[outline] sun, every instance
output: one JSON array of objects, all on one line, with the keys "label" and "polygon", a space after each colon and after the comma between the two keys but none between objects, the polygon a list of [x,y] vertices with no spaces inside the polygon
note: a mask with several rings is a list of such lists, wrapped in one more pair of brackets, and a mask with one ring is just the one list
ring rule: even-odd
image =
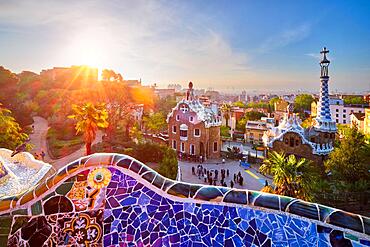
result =
[{"label": "sun", "polygon": [[95,37],[87,36],[77,37],[70,44],[67,48],[64,55],[67,59],[67,63],[71,65],[85,65],[91,67],[98,68],[99,71],[101,71],[103,67],[103,55],[104,47],[100,40]]}]

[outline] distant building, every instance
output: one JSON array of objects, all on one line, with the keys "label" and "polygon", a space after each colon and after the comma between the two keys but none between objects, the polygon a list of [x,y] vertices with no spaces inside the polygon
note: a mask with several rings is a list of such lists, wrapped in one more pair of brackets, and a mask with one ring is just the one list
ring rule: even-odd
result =
[{"label": "distant building", "polygon": [[[329,101],[329,105],[332,116],[334,120],[337,124],[350,124],[351,122],[350,115],[353,113],[364,113],[366,107],[367,109],[368,105],[362,104],[355,105],[353,104],[344,104],[344,103],[343,99],[337,98],[330,98]],[[311,117],[316,117],[317,113],[317,102],[313,101],[311,105]]]},{"label": "distant building", "polygon": [[185,156],[202,157],[203,159],[216,158],[220,158],[221,142],[220,133],[221,119],[216,112],[213,111],[211,107],[204,106],[194,95],[193,85],[190,81],[186,97],[177,103],[177,104],[168,115],[167,118],[169,138],[169,145],[180,154]]},{"label": "distant building", "polygon": [[245,140],[249,143],[257,145],[259,145],[263,144],[263,138],[264,132],[268,130],[267,123],[263,121],[247,121],[245,128]]},{"label": "distant building", "polygon": [[218,101],[220,98],[220,93],[218,91],[212,90],[207,90],[204,95],[207,96],[210,100],[214,101]]},{"label": "distant building", "polygon": [[141,86],[141,79],[139,80],[123,80],[122,83],[126,84],[128,86],[133,87],[137,86]]},{"label": "distant building", "polygon": [[352,113],[350,116],[351,128],[356,128],[358,131],[363,132],[364,132],[364,127],[365,113]]},{"label": "distant building", "polygon": [[274,102],[274,110],[273,115],[276,121],[279,122],[283,117],[286,112],[287,114],[287,108],[289,104],[289,102],[283,99],[279,99],[278,101]]},{"label": "distant building", "polygon": [[287,108],[289,104],[289,102],[287,102],[287,101],[283,99],[280,99],[275,102],[274,103],[274,111],[277,112],[283,112],[283,113],[287,112]]},{"label": "distant building", "polygon": [[175,92],[180,92],[182,90],[182,86],[179,84],[170,84],[166,87],[169,89],[175,89]]},{"label": "distant building", "polygon": [[327,156],[333,149],[333,143],[335,139],[335,134],[337,130],[335,121],[332,119],[330,111],[328,81],[329,83],[328,67],[330,63],[326,56],[327,51],[325,47],[321,52],[323,57],[320,63],[321,69],[321,74],[320,81],[321,87],[319,101],[317,107],[317,115],[312,126],[306,129],[301,126],[301,121],[297,114],[293,113],[294,106],[290,104],[282,120],[277,127],[272,128],[265,132],[263,138],[264,143],[268,151],[284,152],[288,155],[293,154],[299,158],[306,158],[314,161],[319,164],[323,164],[323,162]]},{"label": "distant building", "polygon": [[175,96],[175,89],[155,89],[154,92],[160,99],[169,97],[170,96]]},{"label": "distant building", "polygon": [[87,66],[72,66],[70,67],[55,67],[51,69],[42,70],[40,74],[41,78],[47,79],[49,82],[53,82],[58,85],[58,84],[63,85],[68,85],[69,88],[78,88],[85,85],[98,81],[98,69]]}]

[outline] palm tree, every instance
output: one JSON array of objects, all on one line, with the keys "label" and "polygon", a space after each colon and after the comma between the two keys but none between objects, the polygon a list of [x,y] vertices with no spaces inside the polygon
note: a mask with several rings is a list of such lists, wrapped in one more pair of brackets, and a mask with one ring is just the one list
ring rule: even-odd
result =
[{"label": "palm tree", "polygon": [[107,128],[109,124],[107,120],[108,116],[108,113],[106,109],[104,104],[99,104],[95,105],[91,103],[86,103],[81,106],[77,105],[72,105],[72,109],[74,114],[67,117],[77,120],[75,128],[76,130],[76,134],[80,133],[84,133],[84,137],[86,149],[86,155],[91,154],[91,146],[96,137],[96,133],[99,128]]},{"label": "palm tree", "polygon": [[268,174],[273,176],[273,182],[275,186],[274,193],[281,195],[289,196],[305,200],[312,200],[313,196],[311,192],[312,192],[313,183],[315,175],[314,171],[312,170],[311,161],[304,158],[298,159],[293,155],[286,156],[284,153],[279,153],[274,151],[269,154],[269,158],[265,160],[263,165],[260,168],[260,172],[263,174]]},{"label": "palm tree", "polygon": [[221,111],[223,114],[224,119],[225,117],[226,122],[226,126],[229,127],[229,122],[231,111],[231,107],[233,107],[229,104],[225,103],[221,106]]}]

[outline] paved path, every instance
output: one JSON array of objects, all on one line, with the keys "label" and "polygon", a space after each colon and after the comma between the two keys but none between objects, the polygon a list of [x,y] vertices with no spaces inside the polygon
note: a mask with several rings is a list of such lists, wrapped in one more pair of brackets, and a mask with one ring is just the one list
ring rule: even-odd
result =
[{"label": "paved path", "polygon": [[[230,187],[230,181],[233,180],[234,174],[236,174],[240,171],[242,176],[244,180],[244,184],[241,186],[238,184],[234,185],[234,188],[240,188],[254,190],[260,190],[265,184],[265,180],[267,180],[269,184],[273,183],[271,179],[262,175],[263,174],[258,173],[258,166],[254,165],[247,169],[240,166],[238,161],[227,160],[224,165],[219,160],[217,163],[212,161],[211,163],[203,163],[202,166],[208,170],[213,170],[217,169],[219,172],[218,176],[220,180],[221,169],[229,169],[229,177],[226,177],[225,181],[228,187]],[[198,178],[198,176],[192,174],[192,167],[196,168],[200,163],[178,161],[181,174],[180,180],[186,182],[200,184],[209,184],[204,182],[204,178]],[[219,179],[216,183],[216,185],[220,185]]]},{"label": "paved path", "polygon": [[[49,128],[47,120],[41,117],[33,117],[34,123],[33,122],[34,129],[32,134],[30,134],[30,142],[35,147],[30,151],[33,155],[35,152],[39,153],[43,150],[46,155],[44,161],[50,164],[57,170],[62,167],[71,162],[85,155],[85,145],[78,150],[71,154],[66,156],[59,159],[53,159],[49,156],[48,151],[46,140],[47,132]],[[96,138],[93,143],[94,144],[101,142],[103,136],[103,132],[99,130],[97,134]]]}]

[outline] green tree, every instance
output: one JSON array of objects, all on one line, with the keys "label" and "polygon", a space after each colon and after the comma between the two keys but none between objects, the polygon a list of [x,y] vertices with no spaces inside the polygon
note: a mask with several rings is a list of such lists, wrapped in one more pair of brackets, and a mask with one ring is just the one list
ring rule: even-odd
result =
[{"label": "green tree", "polygon": [[247,121],[257,121],[261,119],[262,117],[266,117],[267,116],[263,113],[256,111],[249,111],[251,112],[246,112],[244,116],[240,119],[239,120],[236,125],[236,129],[244,132]]},{"label": "green tree", "polygon": [[366,143],[364,135],[353,128],[354,129],[348,129],[338,147],[335,148],[333,152],[330,153],[329,158],[325,163],[325,167],[327,172],[331,172],[333,179],[344,181],[348,183],[352,183],[356,181],[369,179],[370,162],[370,144]]},{"label": "green tree", "polygon": [[343,99],[345,104],[364,104],[366,103],[363,97],[359,96],[347,96],[349,97],[344,97],[344,99]]},{"label": "green tree", "polygon": [[96,137],[96,133],[99,128],[107,128],[109,124],[107,120],[108,118],[108,113],[106,109],[104,104],[99,104],[95,105],[91,103],[86,103],[82,105],[73,105],[72,108],[74,114],[67,117],[77,121],[75,128],[76,130],[76,134],[83,133],[86,146],[86,155],[91,154],[91,147],[92,143]]},{"label": "green tree", "polygon": [[229,123],[231,111],[231,107],[232,107],[230,104],[224,103],[221,107],[220,109],[222,113],[224,118],[225,118],[226,122],[226,127],[229,127]]},{"label": "green tree", "polygon": [[313,197],[312,191],[314,179],[316,175],[312,167],[311,161],[304,159],[298,159],[293,155],[289,155],[288,157],[283,153],[278,153],[274,151],[269,154],[269,158],[264,161],[263,165],[261,165],[260,170],[261,173],[271,175],[273,176],[273,182],[275,186],[274,193],[281,195],[288,196],[310,201]]},{"label": "green tree", "polygon": [[237,101],[232,104],[232,105],[237,107],[244,108],[247,106],[241,101]]},{"label": "green tree", "polygon": [[144,118],[143,120],[145,125],[148,130],[156,134],[166,129],[167,127],[167,125],[165,117],[162,112],[157,112],[145,117]]},{"label": "green tree", "polygon": [[17,92],[17,84],[19,80],[17,76],[9,70],[5,69],[4,67],[0,66],[0,102],[7,108],[13,111],[16,104],[15,101],[16,101],[16,97],[15,96]]},{"label": "green tree", "polygon": [[139,128],[138,124],[135,124],[130,130],[130,138],[136,142],[137,143],[142,143],[143,139],[143,135]]},{"label": "green tree", "polygon": [[230,132],[230,127],[229,127],[222,125],[220,128],[220,135],[223,137],[230,137],[230,133],[229,130]]},{"label": "green tree", "polygon": [[309,111],[311,108],[311,104],[314,100],[313,96],[309,94],[301,94],[296,97],[294,103],[294,107],[296,112],[301,112],[301,113],[305,111],[305,110]]},{"label": "green tree", "polygon": [[7,148],[13,150],[27,139],[28,139],[28,135],[22,132],[22,129],[12,116],[10,110],[1,106],[3,105],[0,102],[0,147]]},{"label": "green tree", "polygon": [[158,172],[162,175],[171,179],[176,179],[178,170],[178,163],[175,151],[167,147],[164,153],[163,158],[160,162]]},{"label": "green tree", "polygon": [[156,112],[160,112],[165,116],[171,112],[172,108],[174,108],[175,107],[177,103],[175,97],[171,96],[169,96],[165,98],[158,98],[160,97],[155,98],[154,105],[154,111]]}]

